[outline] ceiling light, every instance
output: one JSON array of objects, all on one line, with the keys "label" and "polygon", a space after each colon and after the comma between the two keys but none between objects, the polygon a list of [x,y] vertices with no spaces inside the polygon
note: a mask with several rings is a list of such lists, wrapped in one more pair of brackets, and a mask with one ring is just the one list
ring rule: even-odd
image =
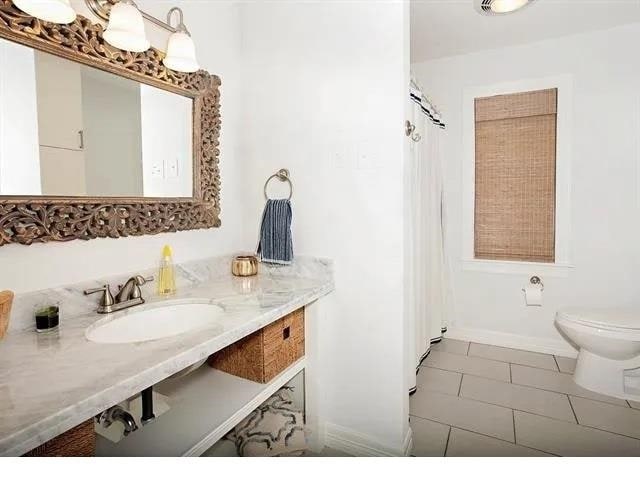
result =
[{"label": "ceiling light", "polygon": [[189,32],[183,22],[183,13],[179,8],[175,7],[169,11],[167,18],[167,24],[171,25],[171,17],[174,12],[179,12],[179,22],[175,32],[170,35],[168,42],[166,55],[163,62],[166,67],[176,71],[191,73],[195,72],[199,70],[199,65],[196,58],[195,46]]},{"label": "ceiling light", "polygon": [[70,4],[70,0],[14,0],[14,4],[22,11],[32,16],[42,20],[60,24],[68,24],[73,22],[76,18],[76,13]]},{"label": "ceiling light", "polygon": [[134,52],[144,52],[150,48],[150,41],[147,39],[144,27],[144,23],[142,15],[134,3],[129,0],[122,0],[111,7],[108,24],[103,36],[106,41],[113,46],[122,50]]},{"label": "ceiling light", "polygon": [[475,0],[475,8],[481,13],[487,15],[497,15],[511,13],[521,9],[533,2],[535,0]]}]

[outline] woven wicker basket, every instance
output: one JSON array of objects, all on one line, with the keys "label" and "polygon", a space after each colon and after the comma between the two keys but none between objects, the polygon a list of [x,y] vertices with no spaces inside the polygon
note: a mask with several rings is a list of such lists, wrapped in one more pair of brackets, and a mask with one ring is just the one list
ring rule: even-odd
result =
[{"label": "woven wicker basket", "polygon": [[24,455],[29,457],[33,456],[40,457],[74,457],[95,456],[96,436],[93,419],[90,419],[32,450]]},{"label": "woven wicker basket", "polygon": [[0,339],[2,339],[8,330],[10,314],[13,300],[14,296],[13,292],[9,291],[2,291],[0,294]]},{"label": "woven wicker basket", "polygon": [[300,309],[292,313],[216,353],[209,357],[208,363],[212,367],[225,372],[260,383],[268,382],[304,355],[304,309]]}]

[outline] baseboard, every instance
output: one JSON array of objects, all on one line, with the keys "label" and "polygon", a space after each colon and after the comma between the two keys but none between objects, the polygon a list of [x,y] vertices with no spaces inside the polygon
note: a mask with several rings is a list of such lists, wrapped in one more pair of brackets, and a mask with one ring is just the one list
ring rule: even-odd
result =
[{"label": "baseboard", "polygon": [[445,338],[447,338],[499,346],[542,353],[575,358],[578,352],[568,343],[562,340],[549,339],[536,337],[531,337],[480,329],[460,328],[454,326],[450,326]]},{"label": "baseboard", "polygon": [[325,432],[325,446],[358,457],[390,457],[409,456],[413,448],[412,432],[409,428],[401,448],[395,448],[382,444],[372,437],[363,434],[334,424],[326,423],[324,428]]}]

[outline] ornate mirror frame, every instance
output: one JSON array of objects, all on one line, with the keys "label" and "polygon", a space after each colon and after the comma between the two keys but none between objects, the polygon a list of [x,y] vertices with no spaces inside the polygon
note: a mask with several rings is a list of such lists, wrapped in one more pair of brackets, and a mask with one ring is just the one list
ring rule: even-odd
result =
[{"label": "ornate mirror frame", "polygon": [[190,74],[169,70],[161,63],[164,53],[154,48],[142,53],[122,51],[106,43],[102,37],[103,27],[82,16],[69,25],[61,25],[39,20],[17,9],[10,0],[0,0],[0,37],[49,53],[193,99],[193,170],[194,174],[193,198],[147,198],[125,197],[0,196],[0,246],[11,243],[30,244],[37,242],[61,241],[154,234],[220,226],[219,134],[221,125],[219,102],[220,78],[203,70]]}]

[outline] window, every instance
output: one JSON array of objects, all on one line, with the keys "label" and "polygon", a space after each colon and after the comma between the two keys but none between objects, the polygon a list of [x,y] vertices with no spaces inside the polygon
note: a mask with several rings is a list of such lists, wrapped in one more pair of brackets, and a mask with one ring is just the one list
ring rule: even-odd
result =
[{"label": "window", "polygon": [[556,262],[556,153],[558,114],[558,88],[547,89],[474,98],[475,169],[473,235],[473,255],[475,259],[552,263]]}]

